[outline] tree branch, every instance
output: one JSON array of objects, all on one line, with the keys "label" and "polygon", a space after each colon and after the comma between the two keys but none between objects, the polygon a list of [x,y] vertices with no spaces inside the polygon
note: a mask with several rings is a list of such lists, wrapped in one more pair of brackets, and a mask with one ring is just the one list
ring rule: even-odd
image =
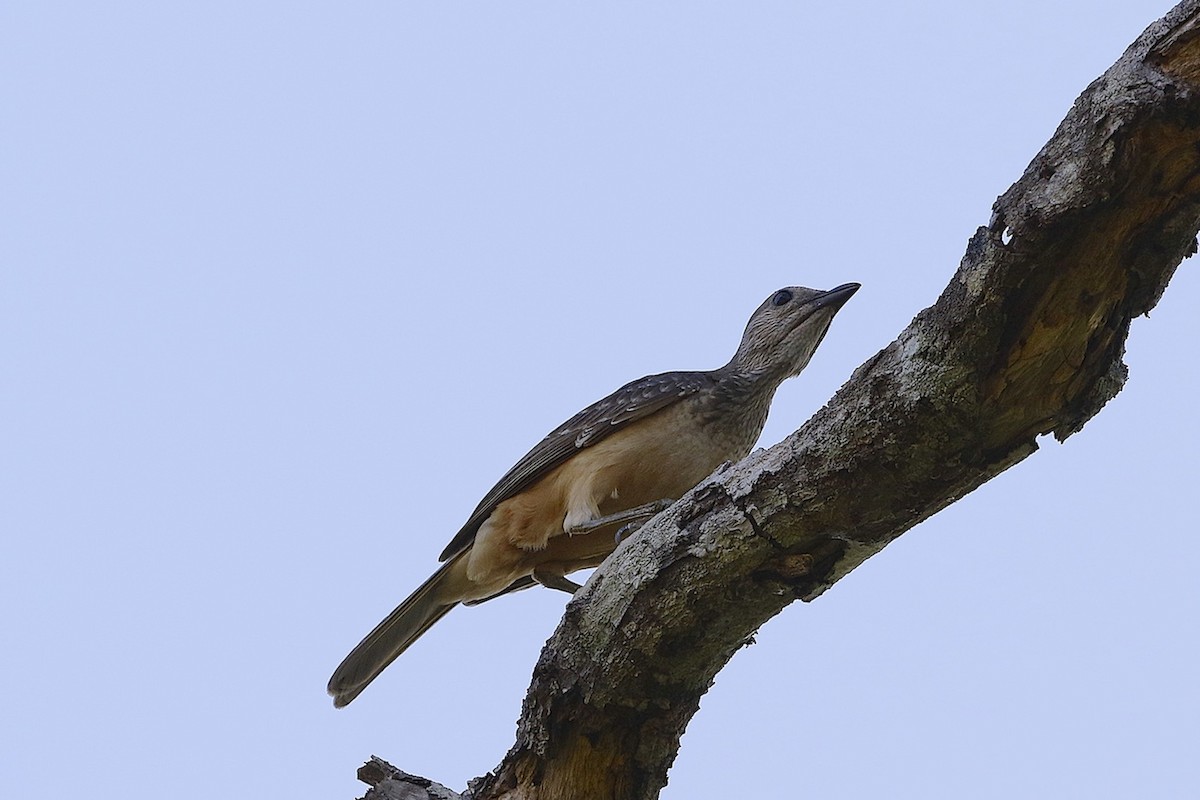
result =
[{"label": "tree branch", "polygon": [[495,773],[476,782],[470,796],[482,798],[652,798],[664,785],[682,733],[717,672],[763,623],[797,598],[810,601],[896,537],[1037,450],[1036,437],[1052,432],[1060,441],[1082,428],[1122,386],[1127,372],[1121,359],[1131,320],[1153,308],[1181,260],[1195,251],[1200,205],[1200,0],[1187,0],[1147,30],[1105,74],[1089,86],[1020,179],[996,201],[990,225],[977,229],[957,272],[935,304],[921,312],[896,340],[860,368],[825,407],[788,439],[712,476],[619,548],[569,604],[564,619],[538,660],[513,747]]}]

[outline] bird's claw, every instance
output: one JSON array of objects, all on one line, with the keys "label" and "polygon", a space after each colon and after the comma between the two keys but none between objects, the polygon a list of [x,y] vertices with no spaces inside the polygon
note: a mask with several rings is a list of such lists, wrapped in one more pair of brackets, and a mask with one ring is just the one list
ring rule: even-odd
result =
[{"label": "bird's claw", "polygon": [[640,529],[644,525],[644,521],[634,521],[626,524],[617,529],[614,536],[614,541],[618,546],[624,538]]}]

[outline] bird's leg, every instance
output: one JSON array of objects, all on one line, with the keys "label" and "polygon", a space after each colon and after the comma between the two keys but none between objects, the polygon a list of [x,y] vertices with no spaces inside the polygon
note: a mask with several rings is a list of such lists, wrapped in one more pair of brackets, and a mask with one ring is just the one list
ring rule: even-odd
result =
[{"label": "bird's leg", "polygon": [[[621,523],[644,522],[674,504],[675,500],[671,499],[663,499],[608,515],[577,523],[566,530],[569,535],[585,534],[606,526]],[[621,533],[632,532],[636,527],[630,530],[628,524],[619,529]]]},{"label": "bird's leg", "polygon": [[[649,519],[674,504],[673,499],[663,499],[605,516],[580,522],[564,530],[570,535],[586,534],[606,526],[623,523],[616,533],[616,543],[620,543],[623,537],[636,531]],[[531,576],[539,585],[573,594],[580,589],[581,585],[567,578],[563,574],[542,568],[536,568]]]},{"label": "bird's leg", "polygon": [[581,588],[581,584],[572,581],[560,573],[556,573],[539,568],[535,568],[532,574],[532,578],[539,584],[545,587],[562,591],[573,594]]}]

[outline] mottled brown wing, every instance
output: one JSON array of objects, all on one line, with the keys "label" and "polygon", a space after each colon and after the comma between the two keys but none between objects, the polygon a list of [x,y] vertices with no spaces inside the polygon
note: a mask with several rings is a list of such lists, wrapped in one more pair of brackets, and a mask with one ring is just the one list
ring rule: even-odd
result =
[{"label": "mottled brown wing", "polygon": [[446,561],[470,545],[478,529],[499,504],[519,493],[577,452],[634,422],[646,417],[711,384],[713,380],[707,372],[670,372],[648,376],[631,382],[576,414],[548,435],[514,465],[486,495],[464,525],[441,554],[440,561]]}]

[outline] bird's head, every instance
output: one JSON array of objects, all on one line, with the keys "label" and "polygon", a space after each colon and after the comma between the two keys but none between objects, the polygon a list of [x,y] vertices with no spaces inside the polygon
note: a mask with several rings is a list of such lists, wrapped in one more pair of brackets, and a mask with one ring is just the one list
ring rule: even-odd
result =
[{"label": "bird's head", "polygon": [[805,368],[824,336],[835,314],[860,287],[859,283],[847,283],[827,291],[792,286],[777,290],[757,308],[750,318],[737,351],[729,366],[742,371],[772,376],[779,381],[798,374]]}]

